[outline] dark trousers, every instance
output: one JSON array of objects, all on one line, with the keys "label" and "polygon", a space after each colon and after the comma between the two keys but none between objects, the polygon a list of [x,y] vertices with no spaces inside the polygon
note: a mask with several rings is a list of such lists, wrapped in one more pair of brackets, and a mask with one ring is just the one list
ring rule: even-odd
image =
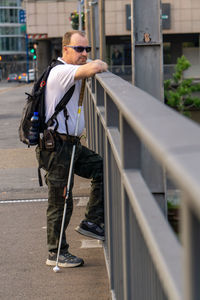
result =
[{"label": "dark trousers", "polygon": [[[47,172],[45,177],[48,188],[47,226],[47,243],[49,251],[58,249],[59,240],[64,204],[64,188],[67,184],[69,168],[72,154],[73,143],[68,141],[56,140],[56,151],[51,152],[37,148],[36,150],[38,159],[43,168],[45,168]],[[73,209],[73,203],[72,190],[74,182],[74,173],[85,178],[91,179],[91,188],[89,200],[86,208],[85,219],[97,224],[104,223],[104,211],[103,188],[103,162],[101,157],[93,151],[81,145],[80,141],[77,141],[72,175],[69,196],[67,202],[67,207],[64,227],[62,239],[61,250],[66,251],[69,246],[66,240],[66,236],[65,232],[70,221]]]}]

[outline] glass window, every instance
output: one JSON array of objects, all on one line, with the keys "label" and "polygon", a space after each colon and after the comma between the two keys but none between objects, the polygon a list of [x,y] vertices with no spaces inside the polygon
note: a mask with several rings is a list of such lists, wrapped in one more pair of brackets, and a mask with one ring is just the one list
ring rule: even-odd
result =
[{"label": "glass window", "polygon": [[17,23],[19,22],[18,13],[18,9],[12,8],[14,9],[10,9],[4,8],[6,9],[0,9],[0,23]]},{"label": "glass window", "polygon": [[183,48],[189,48],[193,47],[197,47],[199,46],[194,44],[196,43],[192,42],[183,42],[182,44]]},{"label": "glass window", "polygon": [[163,45],[163,54],[164,64],[171,64],[172,59],[171,58],[171,43],[169,42],[164,42]]},{"label": "glass window", "polygon": [[1,0],[0,3],[1,6],[9,6],[7,7],[14,6],[21,6],[21,0]]},{"label": "glass window", "polygon": [[0,35],[13,35],[18,34],[16,35],[20,34],[20,28],[18,27],[0,27]]},{"label": "glass window", "polygon": [[0,40],[0,51],[17,51],[15,52],[21,51],[24,44],[24,38],[14,37],[1,37]]}]

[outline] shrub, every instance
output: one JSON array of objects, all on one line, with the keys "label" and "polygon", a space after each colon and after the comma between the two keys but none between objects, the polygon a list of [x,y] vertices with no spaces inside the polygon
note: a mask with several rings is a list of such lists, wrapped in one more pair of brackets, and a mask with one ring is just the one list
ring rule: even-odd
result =
[{"label": "shrub", "polygon": [[200,108],[200,98],[196,96],[194,96],[194,92],[200,91],[200,83],[194,83],[194,79],[184,79],[183,75],[184,71],[188,69],[191,65],[189,61],[187,60],[185,56],[180,56],[182,57],[178,58],[177,63],[175,67],[175,72],[172,79],[165,80],[164,83],[164,94],[167,105],[168,105],[176,109],[182,114],[187,115],[185,116],[190,116],[189,110],[192,108]]}]

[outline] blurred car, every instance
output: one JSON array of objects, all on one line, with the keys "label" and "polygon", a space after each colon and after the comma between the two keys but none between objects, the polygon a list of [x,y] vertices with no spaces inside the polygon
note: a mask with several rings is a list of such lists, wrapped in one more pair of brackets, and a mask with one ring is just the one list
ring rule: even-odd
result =
[{"label": "blurred car", "polygon": [[[21,82],[28,82],[28,78],[27,73],[23,72],[25,73],[21,73],[18,77],[18,81]],[[34,69],[30,69],[29,72],[29,82],[35,81],[34,80]]]},{"label": "blurred car", "polygon": [[27,82],[27,73],[21,73],[20,75],[19,73],[18,80],[20,82]]},{"label": "blurred car", "polygon": [[19,73],[18,80],[20,82],[26,82],[27,81],[26,76],[27,78],[27,74],[25,73],[21,73],[20,75]]},{"label": "blurred car", "polygon": [[9,74],[7,78],[7,82],[17,82],[18,77],[17,74],[13,73],[11,74]]}]

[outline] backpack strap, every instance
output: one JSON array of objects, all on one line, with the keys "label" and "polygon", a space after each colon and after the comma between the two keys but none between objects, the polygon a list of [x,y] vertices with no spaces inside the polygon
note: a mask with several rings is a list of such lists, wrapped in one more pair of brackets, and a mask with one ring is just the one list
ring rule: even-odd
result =
[{"label": "backpack strap", "polygon": [[42,178],[41,173],[41,169],[38,165],[38,177],[39,185],[42,186],[43,186]]},{"label": "backpack strap", "polygon": [[58,126],[58,122],[56,116],[57,118],[58,113],[65,109],[65,115],[66,123],[65,121],[66,127],[66,129],[68,133],[67,123],[67,119],[68,117],[66,111],[66,106],[69,101],[71,98],[73,94],[75,87],[75,85],[73,85],[66,93],[62,98],[55,108],[55,112],[54,113],[48,121],[46,123],[48,128],[54,125],[54,121],[56,120],[57,125],[56,123],[55,131],[57,130]]},{"label": "backpack strap", "polygon": [[65,118],[65,122],[66,132],[68,136],[69,134],[67,121],[69,117],[68,114],[68,112],[66,106],[65,106],[63,110],[64,116]]},{"label": "backpack strap", "polygon": [[[60,111],[64,110],[65,121],[66,131],[68,135],[68,129],[67,120],[68,118],[66,106],[69,101],[71,98],[73,94],[75,87],[75,85],[73,85],[67,92],[60,101],[57,105],[55,109],[55,111],[51,118],[46,122],[47,127],[52,126],[56,120],[56,125],[54,130],[56,131],[59,125],[56,117]],[[43,186],[41,172],[40,167],[38,167],[38,175],[39,185],[42,186]]]},{"label": "backpack strap", "polygon": [[34,95],[35,93],[39,94],[43,92],[44,92],[46,86],[46,82],[50,72],[53,67],[60,64],[64,64],[61,61],[57,60],[52,60],[51,62],[42,74],[34,85],[32,91],[32,93],[30,94]]}]

